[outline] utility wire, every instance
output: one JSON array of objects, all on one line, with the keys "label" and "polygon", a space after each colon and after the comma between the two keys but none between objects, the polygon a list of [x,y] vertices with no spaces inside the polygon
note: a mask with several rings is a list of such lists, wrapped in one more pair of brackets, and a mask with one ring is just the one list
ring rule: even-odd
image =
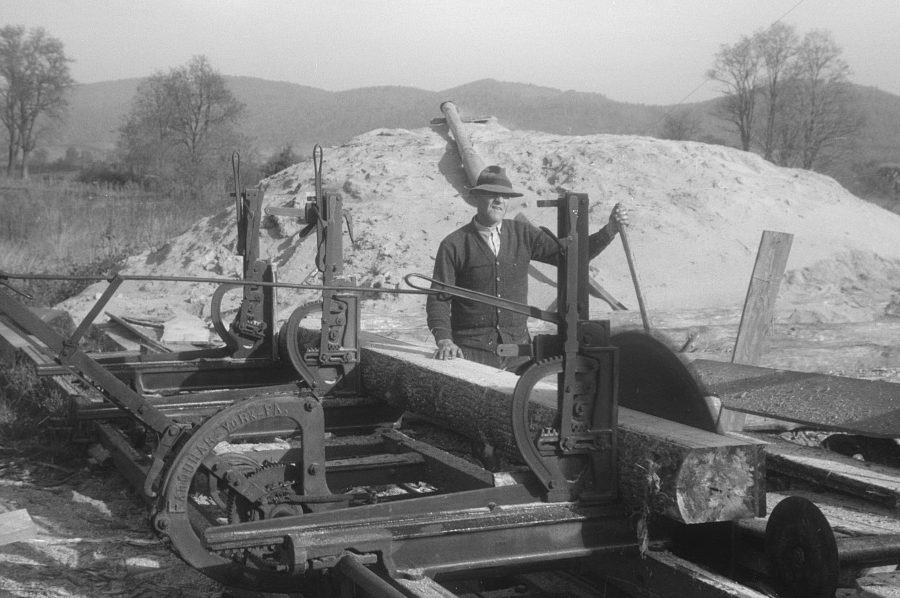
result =
[{"label": "utility wire", "polygon": [[[677,103],[669,108],[662,116],[649,127],[642,132],[640,136],[646,135],[650,131],[654,129],[673,111],[684,103],[711,80],[709,77],[707,77],[686,95]],[[768,32],[774,25],[780,22],[807,0],[799,0],[794,5],[777,19],[770,24],[762,33]]]}]

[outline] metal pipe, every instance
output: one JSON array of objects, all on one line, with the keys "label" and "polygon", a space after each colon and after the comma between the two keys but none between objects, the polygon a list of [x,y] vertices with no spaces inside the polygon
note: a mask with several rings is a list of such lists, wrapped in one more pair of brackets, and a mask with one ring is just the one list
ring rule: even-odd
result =
[{"label": "metal pipe", "polygon": [[441,104],[440,109],[444,113],[457,145],[458,151],[461,158],[471,187],[475,187],[478,183],[479,176],[486,166],[483,160],[472,146],[458,113],[456,106],[451,101],[446,101]]},{"label": "metal pipe", "polygon": [[856,537],[844,537],[835,539],[841,564],[858,564],[862,563],[870,566],[896,564],[900,564],[900,535],[895,534]]},{"label": "metal pipe", "polygon": [[363,565],[357,557],[348,554],[342,558],[337,564],[337,568],[340,572],[351,580],[368,594],[374,598],[407,598],[403,593]]},{"label": "metal pipe", "polygon": [[[172,276],[127,275],[118,275],[124,281],[175,282],[205,283],[214,284],[226,284],[238,286],[251,286],[268,287],[323,291],[324,290],[367,293],[402,294],[428,294],[434,292],[425,290],[367,287],[336,285],[312,285],[281,282],[272,282],[241,279],[212,278],[204,277]],[[111,281],[111,277],[103,276],[73,276],[46,274],[3,273],[4,277],[12,279],[31,280],[86,281]]]}]

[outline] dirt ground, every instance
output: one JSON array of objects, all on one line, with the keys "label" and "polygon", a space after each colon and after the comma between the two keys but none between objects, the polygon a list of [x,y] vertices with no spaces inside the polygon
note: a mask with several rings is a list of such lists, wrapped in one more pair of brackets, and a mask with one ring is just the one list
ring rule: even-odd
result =
[{"label": "dirt ground", "polygon": [[[554,198],[561,188],[589,193],[592,201],[591,229],[603,226],[613,205],[622,201],[633,209],[631,240],[653,322],[679,346],[692,336],[691,352],[726,359],[733,345],[759,239],[763,229],[795,234],[769,343],[762,365],[900,382],[900,217],[855,198],[831,179],[809,172],[778,168],[753,155],[724,147],[623,136],[566,137],[523,131],[511,132],[492,122],[471,128],[472,142],[488,163],[501,163],[525,196],[511,207],[509,218],[521,211],[534,222],[555,228],[555,211],[537,208],[537,200]],[[0,596],[169,596],[204,597],[221,595],[220,589],[177,559],[150,535],[143,507],[114,470],[93,468],[83,453],[59,454],[33,443],[22,447],[0,447],[0,510],[28,509],[41,532],[36,540],[0,547]],[[472,217],[464,175],[452,140],[441,127],[418,130],[377,130],[325,151],[325,184],[340,189],[353,216],[354,242],[345,245],[344,274],[376,288],[402,288],[405,273],[429,274],[439,240]],[[130,259],[127,273],[236,278],[242,263],[235,253],[234,207],[199,221],[188,232],[155,251]],[[106,309],[109,313],[163,323],[177,317],[200,321],[198,343],[208,339],[210,285],[127,282]],[[363,303],[363,329],[430,344],[421,296],[386,296]],[[285,218],[265,218],[260,253],[277,265],[282,282],[312,281],[313,241],[296,245],[297,224]],[[592,299],[592,317],[611,318],[614,327],[639,326],[632,281],[618,240],[593,264],[592,275],[632,311],[612,313],[606,304]],[[311,187],[312,167],[309,159],[265,181],[266,205],[301,205]],[[62,305],[79,321],[104,289],[101,283]],[[531,303],[545,308],[556,295],[551,286],[532,279]],[[279,293],[281,318],[312,294]],[[225,316],[238,305],[238,295],[226,296]]]}]

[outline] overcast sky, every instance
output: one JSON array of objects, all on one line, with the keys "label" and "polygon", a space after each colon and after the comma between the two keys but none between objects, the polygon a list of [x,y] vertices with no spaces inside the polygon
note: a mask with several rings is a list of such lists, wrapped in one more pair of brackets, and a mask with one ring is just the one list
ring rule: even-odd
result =
[{"label": "overcast sky", "polygon": [[334,91],[377,85],[403,85],[437,91],[485,78],[603,94],[618,101],[664,105],[718,96],[718,88],[703,77],[719,47],[780,19],[795,26],[801,34],[812,29],[829,29],[842,47],[854,81],[900,95],[900,0],[392,0],[254,0],[1,0],[0,25],[41,26],[64,43],[76,81],[86,83],[145,76],[186,63],[193,55],[204,54],[224,75],[241,75],[291,82]]}]

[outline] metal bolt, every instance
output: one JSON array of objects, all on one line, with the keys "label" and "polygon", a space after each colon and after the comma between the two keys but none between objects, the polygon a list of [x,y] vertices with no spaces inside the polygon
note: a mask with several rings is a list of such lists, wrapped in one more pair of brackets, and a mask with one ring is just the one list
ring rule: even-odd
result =
[{"label": "metal bolt", "polygon": [[318,472],[318,465],[315,463],[311,463],[313,464],[310,464],[307,470],[309,475],[316,475]]},{"label": "metal bolt", "polygon": [[170,522],[167,516],[161,516],[156,518],[155,523],[156,528],[160,531],[164,531],[168,529]]},{"label": "metal bolt", "polygon": [[304,405],[304,409],[308,412],[312,412],[314,410],[315,406],[313,402],[311,401],[307,401]]}]

